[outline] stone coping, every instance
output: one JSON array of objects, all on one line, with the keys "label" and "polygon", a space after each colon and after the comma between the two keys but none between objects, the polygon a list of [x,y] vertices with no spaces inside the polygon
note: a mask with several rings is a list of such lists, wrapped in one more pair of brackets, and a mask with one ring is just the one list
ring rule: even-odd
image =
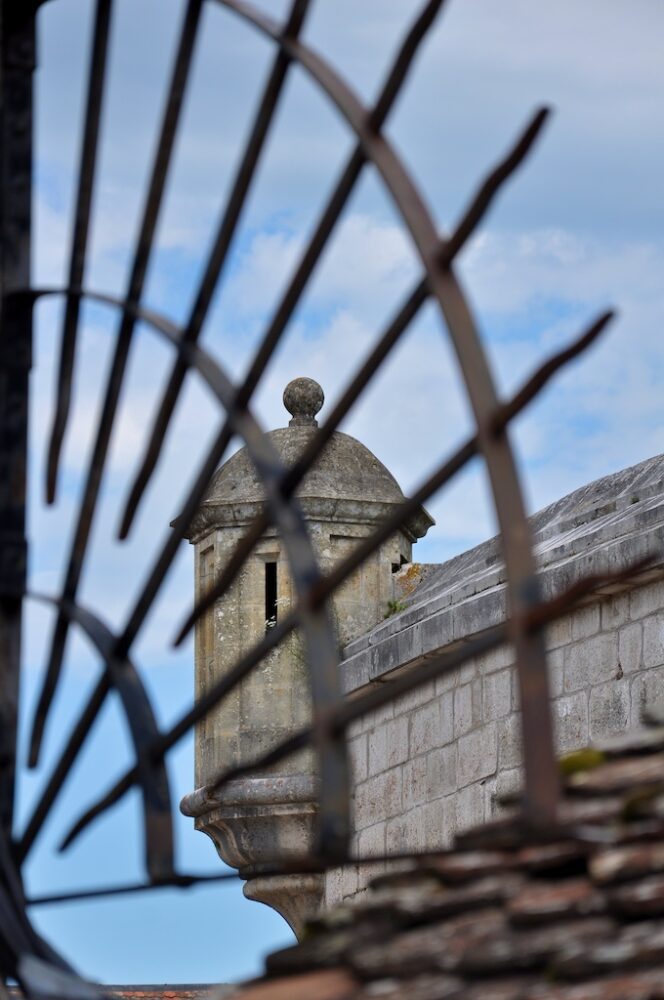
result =
[{"label": "stone coping", "polygon": [[[371,524],[382,521],[393,513],[399,504],[380,501],[317,497],[306,497],[296,498],[305,521],[340,523]],[[252,523],[263,510],[264,502],[221,503],[205,502],[192,520],[185,536],[193,543],[200,541],[216,528],[243,527]],[[435,521],[423,507],[414,513],[401,529],[412,542],[422,538]],[[170,526],[178,524],[177,518]]]},{"label": "stone coping", "polygon": [[[624,570],[642,557],[653,557],[648,569],[623,585],[606,588],[586,599],[589,604],[604,593],[615,593],[664,576],[664,456],[660,456],[592,483],[556,502],[531,518],[542,593],[545,599],[556,595],[586,574]],[[467,640],[506,619],[506,577],[497,537],[441,565],[424,567],[423,580],[410,597],[408,609],[390,618],[346,647],[342,667],[342,687],[347,694],[392,672],[429,656],[452,644]]]},{"label": "stone coping", "polygon": [[301,774],[269,777],[250,777],[229,782],[220,792],[211,792],[206,785],[184,796],[180,804],[180,810],[185,816],[198,817],[219,808],[231,806],[254,806],[267,805],[274,809],[277,804],[306,803],[317,801],[319,788],[317,778],[312,775]]}]

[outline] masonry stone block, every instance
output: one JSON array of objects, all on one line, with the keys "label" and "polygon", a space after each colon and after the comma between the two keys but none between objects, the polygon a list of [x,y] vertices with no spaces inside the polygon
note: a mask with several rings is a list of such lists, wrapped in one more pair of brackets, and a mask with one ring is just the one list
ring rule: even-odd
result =
[{"label": "masonry stone block", "polygon": [[618,672],[618,648],[617,633],[601,633],[595,636],[576,643],[565,650],[564,691],[568,693],[614,678]]},{"label": "masonry stone block", "polygon": [[351,771],[353,780],[356,785],[365,780],[368,775],[368,761],[367,738],[366,734],[362,734],[349,740],[348,744],[348,748]]},{"label": "masonry stone block", "polygon": [[330,908],[337,905],[342,902],[343,898],[342,883],[343,885],[343,868],[334,868],[328,870],[325,877],[325,894],[324,898],[326,907]]},{"label": "masonry stone block", "polygon": [[460,789],[456,794],[456,828],[457,832],[469,829],[483,822],[484,818],[484,787],[478,782]]},{"label": "masonry stone block", "polygon": [[647,618],[643,626],[643,660],[645,668],[652,668],[664,665],[664,612]]},{"label": "masonry stone block", "polygon": [[625,624],[630,620],[630,594],[622,594],[612,596],[600,604],[601,612],[601,627],[603,631],[610,631],[619,628]]},{"label": "masonry stone block", "polygon": [[458,671],[454,670],[445,673],[436,678],[435,683],[435,692],[436,696],[442,695],[453,690],[457,686],[458,680]]},{"label": "masonry stone block", "polygon": [[646,710],[664,712],[664,668],[658,668],[638,674],[631,682],[630,690],[631,698],[631,711],[630,724],[635,727],[643,724],[644,715]]},{"label": "masonry stone block", "polygon": [[590,693],[590,736],[592,740],[598,740],[621,733],[628,727],[630,715],[630,698],[629,681],[624,681],[608,683],[592,689]]},{"label": "masonry stone block", "polygon": [[361,830],[384,819],[393,817],[399,814],[402,808],[402,768],[395,768],[390,771],[371,777],[357,788],[355,799],[355,813],[356,829]]},{"label": "masonry stone block", "polygon": [[513,648],[510,643],[506,643],[476,658],[477,671],[481,674],[488,674],[494,671],[497,671],[513,665],[515,660]]},{"label": "masonry stone block", "polygon": [[556,744],[559,752],[565,752],[585,746],[589,741],[588,696],[587,691],[581,691],[553,702],[554,718],[554,729],[556,737]]},{"label": "masonry stone block", "polygon": [[412,712],[410,728],[410,752],[412,756],[425,753],[432,748],[443,745],[452,739],[453,731],[453,721],[450,717],[449,710],[451,699],[448,695]]},{"label": "masonry stone block", "polygon": [[414,689],[414,690],[402,696],[394,702],[394,715],[397,716],[411,712],[415,708],[429,703],[435,698],[435,683],[431,681]]},{"label": "masonry stone block", "polygon": [[567,615],[547,626],[545,634],[545,641],[547,649],[555,649],[561,646],[566,646],[570,644],[572,640],[571,627],[571,617]]},{"label": "masonry stone block", "polygon": [[499,768],[503,770],[519,766],[522,760],[522,749],[521,718],[520,714],[515,714],[498,721],[498,740]]},{"label": "masonry stone block", "polygon": [[386,837],[386,823],[383,821],[361,831],[358,840],[358,850],[360,855],[364,857],[369,856],[378,856],[385,853]]},{"label": "masonry stone block", "polygon": [[660,611],[664,608],[664,581],[658,581],[647,585],[636,588],[630,593],[630,615],[633,620],[639,620],[644,618],[653,613]]},{"label": "masonry stone block", "polygon": [[394,717],[394,706],[391,702],[373,711],[370,716],[372,727],[376,728],[386,721]]},{"label": "masonry stone block", "polygon": [[477,661],[474,659],[469,659],[460,666],[457,671],[457,686],[462,686],[472,681],[477,676],[478,670]]},{"label": "masonry stone block", "polygon": [[484,722],[490,722],[509,714],[512,709],[512,683],[513,671],[508,668],[499,672],[490,674],[482,679],[483,689],[482,706],[483,718]]},{"label": "masonry stone block", "polygon": [[402,715],[390,721],[385,725],[386,739],[386,752],[387,768],[392,767],[405,762],[408,758],[409,754],[409,721],[408,716]]},{"label": "masonry stone block", "polygon": [[494,792],[495,798],[499,802],[502,797],[514,795],[522,790],[524,778],[523,771],[521,767],[499,771],[496,778]]},{"label": "masonry stone block", "polygon": [[454,737],[458,738],[467,733],[482,722],[482,681],[478,679],[464,684],[454,690]]},{"label": "masonry stone block", "polygon": [[437,799],[424,805],[425,847],[432,850],[451,846],[457,827],[457,795],[451,795],[444,798]]},{"label": "masonry stone block", "polygon": [[421,649],[423,653],[434,652],[455,640],[453,614],[451,610],[447,610],[427,618],[421,623],[420,636]]},{"label": "masonry stone block", "polygon": [[426,756],[426,793],[429,800],[450,794],[457,789],[457,747],[454,743],[432,751]]},{"label": "masonry stone block", "polygon": [[353,896],[357,891],[359,886],[358,869],[357,865],[347,865],[342,869],[341,884],[342,899],[346,899]]},{"label": "masonry stone block", "polygon": [[497,765],[498,739],[496,723],[490,723],[470,733],[459,740],[458,747],[458,782],[460,788],[472,783],[495,772]]},{"label": "masonry stone block", "polygon": [[403,803],[404,809],[409,809],[424,802],[427,797],[427,756],[422,755],[406,762],[403,767]]},{"label": "masonry stone block", "polygon": [[381,772],[387,770],[387,724],[383,724],[368,734],[368,773],[371,777]]},{"label": "masonry stone block", "polygon": [[572,640],[577,640],[587,638],[597,633],[600,628],[600,609],[599,604],[594,604],[578,609],[572,615]]},{"label": "masonry stone block", "polygon": [[550,697],[554,698],[558,697],[563,693],[564,679],[564,648],[558,648],[547,653],[547,661]]},{"label": "masonry stone block", "polygon": [[386,853],[401,853],[407,851],[422,851],[425,846],[425,807],[419,806],[389,821],[386,826]]},{"label": "masonry stone block", "polygon": [[641,668],[642,660],[642,626],[640,622],[634,622],[621,628],[619,632],[619,663],[623,674],[633,674]]}]

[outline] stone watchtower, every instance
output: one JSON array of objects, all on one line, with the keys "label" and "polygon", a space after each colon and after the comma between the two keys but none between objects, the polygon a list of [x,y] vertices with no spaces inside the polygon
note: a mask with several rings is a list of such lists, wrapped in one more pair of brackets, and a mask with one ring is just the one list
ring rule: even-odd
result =
[{"label": "stone watchtower", "polygon": [[[311,845],[316,806],[315,762],[307,752],[283,761],[268,773],[237,781],[213,799],[199,791],[184,798],[182,811],[196,817],[196,827],[211,836],[221,858],[248,879],[244,895],[264,901],[282,913],[294,929],[319,906],[323,878],[316,876],[274,878],[260,875],[261,865],[305,853]],[[249,677],[196,728],[195,765],[196,787],[200,790],[225,768],[252,759],[308,721],[310,706],[307,670],[297,633],[274,650]],[[296,493],[322,570],[327,572],[405,498],[393,476],[365,446],[350,436],[336,432]],[[286,556],[275,528],[268,529],[229,591],[197,626],[195,653],[196,694],[201,695],[288,610],[294,597]],[[249,524],[263,507],[264,492],[245,447],[240,449],[217,471],[187,537],[195,547],[196,595],[203,593],[222,569]],[[334,598],[334,614],[342,646],[383,620],[394,597],[393,574],[411,560],[412,542],[423,536],[434,521],[422,507],[405,528],[389,539],[347,582]],[[286,387],[283,402],[292,416],[288,426],[270,432],[270,439],[286,465],[294,463],[317,430],[316,416],[325,401],[321,387],[309,378],[297,378]]]}]

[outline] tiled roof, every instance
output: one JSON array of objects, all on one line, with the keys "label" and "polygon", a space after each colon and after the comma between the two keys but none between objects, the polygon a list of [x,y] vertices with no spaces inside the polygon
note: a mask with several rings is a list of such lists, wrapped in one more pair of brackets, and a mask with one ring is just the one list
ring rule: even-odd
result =
[{"label": "tiled roof", "polygon": [[[116,1000],[223,1000],[232,988],[218,984],[187,984],[165,985],[140,984],[136,985],[102,985],[100,996],[110,997]],[[8,990],[8,996],[13,1000],[23,1000],[23,993],[18,987],[10,986]]]},{"label": "tiled roof", "polygon": [[408,862],[408,869],[379,875],[358,902],[333,908],[311,925],[303,942],[267,957],[265,978],[239,990],[238,1000],[511,1000],[664,1000],[664,726],[619,741],[573,754],[560,761],[566,780],[559,828],[537,838],[520,824],[516,810],[458,837],[452,851]]},{"label": "tiled roof", "polygon": [[141,985],[110,985],[102,987],[106,996],[110,996],[119,1000],[209,1000],[220,997],[220,992],[223,988],[218,985],[199,984],[153,985],[139,984]]}]

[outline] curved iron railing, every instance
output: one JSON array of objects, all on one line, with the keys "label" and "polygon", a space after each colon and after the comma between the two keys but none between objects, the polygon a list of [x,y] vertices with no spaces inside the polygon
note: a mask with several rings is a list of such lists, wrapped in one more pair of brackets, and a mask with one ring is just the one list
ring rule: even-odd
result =
[{"label": "curved iron railing", "polygon": [[[509,401],[500,401],[468,301],[455,275],[454,261],[499,191],[527,156],[547,117],[546,108],[537,112],[505,157],[486,175],[451,235],[441,236],[412,178],[382,129],[422,42],[444,3],[431,0],[422,6],[400,46],[374,106],[364,107],[347,81],[299,36],[311,2],[294,0],[282,25],[241,0],[206,0],[227,9],[275,44],[275,55],[188,318],[181,327],[140,305],[205,1],[187,0],[127,287],[121,298],[88,290],[85,278],[113,0],[96,0],[81,153],[67,282],[64,288],[32,289],[29,281],[31,80],[37,0],[1,0],[2,65],[0,123],[2,138],[1,252],[2,342],[0,357],[0,478],[11,486],[0,491],[2,557],[0,561],[0,958],[3,977],[14,977],[28,995],[40,995],[55,982],[67,985],[71,972],[31,928],[19,874],[111,690],[117,692],[128,721],[135,757],[133,765],[73,825],[63,840],[64,847],[135,785],[141,787],[148,882],[48,897],[49,901],[115,894],[166,885],[186,885],[205,878],[174,870],[171,806],[165,760],[168,752],[295,628],[303,630],[313,703],[311,723],[252,762],[219,774],[207,791],[311,744],[317,750],[320,779],[319,834],[315,855],[287,868],[276,859],[274,871],[321,870],[350,860],[349,785],[344,735],[352,720],[486,650],[509,641],[514,647],[521,694],[525,772],[524,821],[539,829],[555,824],[558,793],[542,629],[605,579],[589,578],[547,603],[540,600],[528,524],[508,432],[509,424],[561,367],[595,341],[612,314],[601,315],[576,342],[545,362]],[[38,597],[56,608],[56,621],[30,737],[30,764],[36,765],[62,673],[68,632],[73,624],[89,636],[103,665],[98,682],[67,736],[66,743],[22,831],[13,822],[21,602],[26,593],[24,526],[26,430],[32,306],[41,296],[58,294],[65,298],[55,407],[46,461],[46,501],[56,499],[62,445],[69,421],[81,301],[87,298],[117,311],[118,326],[92,452],[84,483],[61,593]],[[433,657],[407,675],[347,702],[341,697],[337,651],[327,602],[347,577],[428,499],[478,454],[485,461],[502,539],[510,619],[452,652]],[[474,432],[401,505],[326,576],[319,571],[294,494],[299,483],[425,303],[431,300],[440,312],[458,360],[475,424]],[[225,594],[266,529],[275,524],[285,544],[297,597],[296,605],[165,731],[159,729],[131,652],[212,476],[235,435],[244,441],[265,487],[267,501],[209,591],[187,615],[174,641],[180,642],[207,609]],[[357,370],[298,462],[285,468],[249,409],[251,400],[363,170],[368,163],[374,166],[418,254],[421,275]],[[289,72],[294,65],[306,74],[337,109],[356,141],[271,317],[244,380],[236,384],[197,342],[227,260]],[[127,537],[158,462],[178,397],[191,369],[204,380],[220,404],[218,433],[195,475],[178,521],[169,533],[122,628],[114,633],[94,612],[81,606],[77,598],[137,321],[145,323],[173,348],[173,363],[120,518],[119,538]]]}]

